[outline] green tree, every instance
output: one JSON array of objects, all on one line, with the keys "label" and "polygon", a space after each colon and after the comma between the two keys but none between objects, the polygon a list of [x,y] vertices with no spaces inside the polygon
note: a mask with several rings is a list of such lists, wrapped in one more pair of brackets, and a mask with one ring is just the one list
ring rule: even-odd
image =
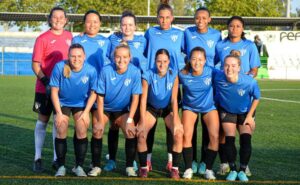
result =
[{"label": "green tree", "polygon": [[[51,8],[57,4],[57,0],[7,0],[4,0],[0,1],[0,12],[29,12],[38,13],[38,12],[42,13],[49,12]],[[19,22],[12,21],[4,23],[0,23],[5,25],[4,26],[8,28],[15,25],[19,27],[19,30],[23,30],[27,27],[32,28],[37,31],[38,30],[39,30],[38,26],[39,26],[43,23],[41,22],[25,21]]]}]

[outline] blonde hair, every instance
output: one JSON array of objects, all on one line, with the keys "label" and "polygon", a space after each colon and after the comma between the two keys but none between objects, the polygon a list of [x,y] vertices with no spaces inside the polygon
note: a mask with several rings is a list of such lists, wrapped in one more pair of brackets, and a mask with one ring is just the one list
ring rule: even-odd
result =
[{"label": "blonde hair", "polygon": [[124,48],[128,50],[129,54],[129,56],[131,56],[130,51],[130,47],[129,47],[127,42],[123,40],[122,40],[119,45],[115,48],[114,52],[114,56],[116,56],[116,51],[121,48]]}]

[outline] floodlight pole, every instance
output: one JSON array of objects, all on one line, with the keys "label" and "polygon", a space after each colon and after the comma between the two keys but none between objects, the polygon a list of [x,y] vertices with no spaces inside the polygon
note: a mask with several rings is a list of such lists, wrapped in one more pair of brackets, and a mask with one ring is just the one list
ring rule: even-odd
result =
[{"label": "floodlight pole", "polygon": [[286,12],[287,10],[286,14],[286,17],[289,18],[290,18],[290,0],[287,0],[287,5],[286,5],[287,7]]}]

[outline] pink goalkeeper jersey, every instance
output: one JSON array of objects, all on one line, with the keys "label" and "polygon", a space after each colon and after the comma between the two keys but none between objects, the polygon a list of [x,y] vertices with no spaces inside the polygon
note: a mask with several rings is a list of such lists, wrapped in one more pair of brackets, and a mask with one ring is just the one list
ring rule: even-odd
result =
[{"label": "pink goalkeeper jersey", "polygon": [[[41,69],[45,75],[49,78],[50,78],[54,65],[58,62],[62,60],[66,60],[68,57],[68,50],[72,40],[72,35],[69,31],[65,31],[60,35],[56,35],[49,30],[48,30],[37,38],[35,43],[33,52],[32,59],[35,62],[39,62],[41,67]],[[35,91],[41,93],[45,93],[45,88],[41,81],[37,78]]]}]

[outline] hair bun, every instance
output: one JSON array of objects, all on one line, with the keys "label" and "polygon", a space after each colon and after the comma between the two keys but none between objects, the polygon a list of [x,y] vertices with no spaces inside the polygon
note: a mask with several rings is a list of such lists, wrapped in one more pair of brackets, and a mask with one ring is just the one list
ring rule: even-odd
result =
[{"label": "hair bun", "polygon": [[164,4],[169,5],[169,0],[161,0],[160,4]]},{"label": "hair bun", "polygon": [[235,57],[240,57],[241,56],[241,52],[238,50],[231,50],[230,55],[234,56]]}]

